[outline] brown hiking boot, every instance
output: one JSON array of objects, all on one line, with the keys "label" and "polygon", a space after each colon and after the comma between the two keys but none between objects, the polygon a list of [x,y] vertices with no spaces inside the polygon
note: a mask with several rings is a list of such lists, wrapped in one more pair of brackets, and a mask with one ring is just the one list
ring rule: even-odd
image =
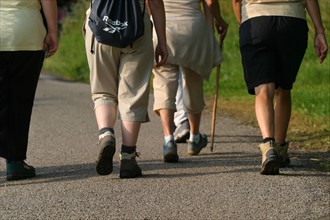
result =
[{"label": "brown hiking boot", "polygon": [[136,156],[138,156],[140,155],[136,152],[131,153],[131,154],[123,152],[121,152],[120,157],[120,173],[119,177],[122,178],[132,178],[142,176],[142,172],[136,161]]},{"label": "brown hiking boot", "polygon": [[262,155],[262,163],[261,172],[259,173],[266,175],[275,175],[279,174],[279,172],[280,162],[278,154],[275,148],[275,143],[274,141],[270,141],[266,143],[264,143],[259,145]]},{"label": "brown hiking boot", "polygon": [[112,133],[108,135],[106,135],[100,139],[98,145],[101,147],[97,162],[96,163],[96,170],[99,175],[109,175],[113,170],[113,157],[115,153],[115,147],[116,143],[114,135]]},{"label": "brown hiking boot", "polygon": [[279,156],[280,160],[280,167],[287,167],[290,163],[290,159],[287,152],[288,152],[289,143],[290,142],[286,141],[284,146],[282,146],[278,143],[275,144],[275,148]]}]

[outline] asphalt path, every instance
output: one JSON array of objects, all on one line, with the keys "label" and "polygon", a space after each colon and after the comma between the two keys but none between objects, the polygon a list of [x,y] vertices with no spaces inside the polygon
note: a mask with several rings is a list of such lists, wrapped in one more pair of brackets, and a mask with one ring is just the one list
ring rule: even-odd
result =
[{"label": "asphalt path", "polygon": [[[159,118],[151,110],[154,96],[150,95],[150,123],[143,124],[138,142],[138,150],[141,154],[138,161],[143,171],[143,177],[132,179],[119,179],[118,149],[121,143],[120,127],[118,122],[115,128],[117,140],[117,152],[115,156],[113,173],[107,176],[99,176],[95,170],[95,163],[99,150],[97,144],[97,129],[89,85],[75,82],[62,81],[43,75],[38,86],[31,124],[27,162],[36,167],[37,177],[27,180],[7,182],[5,178],[5,161],[1,158],[0,169],[0,219],[151,219],[287,219],[330,219],[330,188],[329,174],[315,170],[308,162],[300,157],[304,152],[291,152],[292,166],[281,170],[281,176],[264,176],[259,174],[261,157],[258,147],[260,136],[258,129],[245,125],[234,119],[225,117],[219,112],[217,119],[214,151],[210,152],[209,144],[198,156],[188,156],[186,144],[178,144],[180,160],[177,164],[162,163],[162,130]],[[202,117],[201,131],[209,136],[211,128],[211,114],[206,110]]]}]

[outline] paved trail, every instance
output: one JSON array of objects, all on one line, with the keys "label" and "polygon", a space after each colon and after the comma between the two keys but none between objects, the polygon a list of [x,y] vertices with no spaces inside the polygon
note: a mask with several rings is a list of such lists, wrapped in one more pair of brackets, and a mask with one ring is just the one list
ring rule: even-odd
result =
[{"label": "paved trail", "polygon": [[[1,158],[0,173],[0,219],[198,219],[330,219],[330,206],[329,173],[323,173],[313,170],[306,161],[300,159],[300,152],[292,153],[292,166],[281,170],[281,176],[263,176],[259,174],[261,160],[258,147],[259,133],[257,129],[242,124],[234,119],[218,116],[216,128],[217,135],[214,151],[210,153],[209,146],[198,156],[187,156],[185,143],[179,145],[180,162],[176,164],[166,164],[162,162],[162,133],[160,121],[150,109],[151,123],[143,124],[138,144],[141,155],[138,160],[144,175],[141,179],[118,179],[118,152],[115,156],[114,172],[108,176],[98,176],[95,170],[95,161],[99,150],[96,145],[97,131],[89,85],[78,83],[59,81],[42,76],[38,89],[31,123],[29,148],[27,161],[36,167],[38,176],[34,179],[12,182],[6,182],[4,168],[5,162]],[[209,135],[211,116],[207,113],[203,115],[201,130]],[[120,128],[116,126],[117,146],[121,145]]]}]

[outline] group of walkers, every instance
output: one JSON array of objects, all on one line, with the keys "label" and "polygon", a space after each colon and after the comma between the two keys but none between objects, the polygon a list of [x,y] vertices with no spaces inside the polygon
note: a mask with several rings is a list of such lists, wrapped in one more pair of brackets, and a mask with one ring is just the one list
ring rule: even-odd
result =
[{"label": "group of walkers", "polygon": [[[207,144],[207,137],[200,132],[201,115],[204,107],[203,81],[209,78],[212,68],[222,62],[220,47],[226,37],[228,25],[222,17],[218,0],[139,0],[142,8],[146,2],[149,13],[144,13],[144,35],[128,47],[119,48],[93,41],[93,34],[87,21],[84,26],[84,35],[87,59],[90,70],[91,95],[99,131],[99,153],[96,164],[96,172],[101,175],[109,175],[113,169],[113,160],[116,150],[116,137],[114,128],[117,118],[120,119],[122,139],[120,150],[120,178],[132,178],[141,176],[142,172],[136,160],[137,152],[137,143],[141,123],[149,122],[148,111],[150,81],[153,73],[153,90],[155,99],[153,110],[159,116],[163,128],[164,138],[162,149],[164,162],[175,163],[179,161],[177,142],[187,142],[187,154],[198,155]],[[261,174],[278,174],[280,167],[287,166],[290,162],[286,137],[291,111],[291,90],[307,47],[308,29],[306,18],[306,10],[313,21],[315,34],[314,45],[316,54],[322,63],[326,57],[328,50],[318,2],[317,0],[232,0],[234,12],[239,25],[240,47],[245,80],[249,94],[255,95],[255,110],[263,141],[260,145],[261,155]],[[24,179],[36,176],[35,168],[25,163],[31,114],[37,83],[45,55],[50,58],[56,51],[58,44],[57,10],[56,1],[40,0],[17,0],[5,1],[1,0],[0,12],[5,19],[1,19],[0,34],[0,156],[6,159],[6,180]],[[44,12],[47,24],[47,32],[44,26],[40,12],[41,8]],[[214,30],[220,34],[220,43],[214,37]],[[174,114],[184,115],[185,119],[175,119]],[[90,7],[86,12],[86,22],[89,18]]]}]

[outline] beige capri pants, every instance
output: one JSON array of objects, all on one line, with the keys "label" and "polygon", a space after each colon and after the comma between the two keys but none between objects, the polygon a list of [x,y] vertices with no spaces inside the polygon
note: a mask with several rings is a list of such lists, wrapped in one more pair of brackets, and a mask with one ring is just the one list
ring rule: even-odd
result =
[{"label": "beige capri pants", "polygon": [[[176,95],[178,87],[179,65],[171,64],[166,64],[158,68],[153,68],[154,80],[153,78],[154,95],[155,101],[153,110],[158,114],[160,109],[170,109],[176,111]],[[183,100],[184,108],[185,112],[194,114],[201,113],[205,105],[203,89],[203,85],[204,79],[200,75],[188,68],[181,67],[182,74],[183,92]]]},{"label": "beige capri pants", "polygon": [[150,88],[150,81],[154,57],[152,38],[151,23],[149,17],[146,12],[144,17],[145,25],[144,35],[135,41],[132,46],[124,48],[116,48],[94,41],[94,53],[91,53],[92,37],[92,33],[86,21],[84,26],[86,30],[85,39],[85,45],[88,63],[90,70],[90,79],[92,98],[94,105],[94,109],[101,105],[111,105],[118,109],[118,118],[123,121],[146,122],[150,121],[147,112]]}]

